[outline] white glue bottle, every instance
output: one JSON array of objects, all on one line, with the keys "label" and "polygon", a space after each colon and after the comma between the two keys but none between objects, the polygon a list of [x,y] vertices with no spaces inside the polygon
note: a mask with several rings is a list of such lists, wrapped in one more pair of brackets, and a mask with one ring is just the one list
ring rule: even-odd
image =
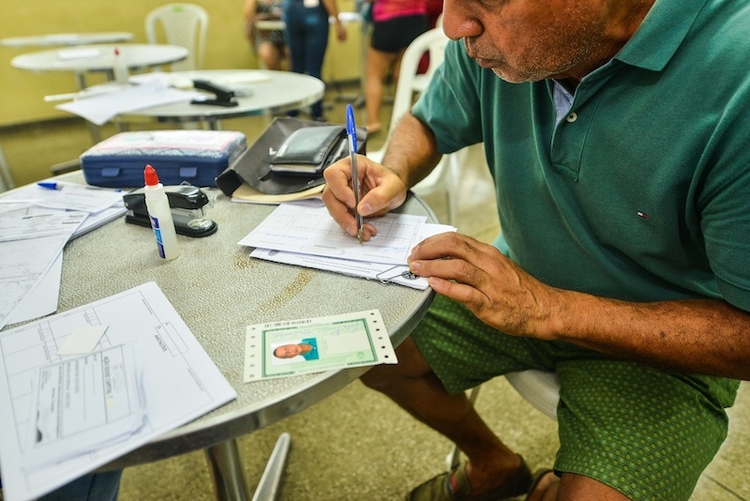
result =
[{"label": "white glue bottle", "polygon": [[144,188],[146,205],[152,228],[156,237],[158,252],[160,257],[166,260],[170,260],[178,257],[180,250],[178,244],[173,220],[168,198],[155,170],[152,166],[147,164],[144,171],[145,186]]},{"label": "white glue bottle", "polygon": [[120,53],[119,48],[115,47],[114,50],[114,54],[113,73],[114,79],[117,84],[126,85],[128,84],[129,74],[128,69]]}]

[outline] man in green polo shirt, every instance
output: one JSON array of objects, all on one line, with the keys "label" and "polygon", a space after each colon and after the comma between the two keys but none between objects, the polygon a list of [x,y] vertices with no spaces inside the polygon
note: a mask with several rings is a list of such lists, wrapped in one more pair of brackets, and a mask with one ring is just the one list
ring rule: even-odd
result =
[{"label": "man in green polo shirt", "polygon": [[[740,379],[750,378],[750,85],[746,61],[750,48],[750,6],[743,0],[445,0],[443,26],[450,39],[444,62],[414,108],[397,126],[381,166],[360,157],[359,170],[364,188],[358,211],[365,217],[381,214],[402,204],[409,188],[425,176],[443,155],[482,141],[495,183],[502,236],[493,247],[459,234],[445,234],[425,240],[411,252],[410,271],[427,278],[438,295],[423,323],[398,350],[399,365],[374,367],[362,380],[455,442],[470,459],[466,465],[422,484],[410,494],[412,499],[503,499],[530,491],[530,499],[688,499],[700,475],[727,435],[726,407],[732,406]],[[531,368],[556,372],[561,384],[558,418],[561,446],[552,472],[533,479],[522,459],[491,433],[462,392],[500,374]],[[324,199],[332,216],[351,236],[356,234],[348,158],[327,169]],[[375,234],[374,226],[365,224],[365,241]]]}]

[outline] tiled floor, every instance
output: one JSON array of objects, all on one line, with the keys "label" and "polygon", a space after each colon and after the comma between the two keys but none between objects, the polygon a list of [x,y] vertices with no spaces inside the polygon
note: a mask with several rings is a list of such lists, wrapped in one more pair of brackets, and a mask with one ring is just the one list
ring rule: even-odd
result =
[{"label": "tiled floor", "polygon": [[[250,488],[257,485],[262,469],[279,433],[286,430],[292,434],[292,446],[280,499],[293,501],[322,500],[378,500],[401,499],[410,488],[442,470],[449,445],[446,440],[419,424],[386,399],[355,382],[322,402],[288,419],[239,440]],[[502,378],[482,386],[477,406],[492,428],[512,447],[521,453],[533,468],[552,465],[557,442],[556,424],[525,403]],[[49,166],[74,158],[91,145],[88,130],[79,120],[62,123],[0,131],[0,141],[18,183],[29,183],[49,175]],[[729,411],[731,418],[729,436],[717,456],[702,477],[691,499],[697,501],[750,500],[750,384],[743,382],[736,405]],[[213,500],[209,475],[202,452],[190,454],[125,470],[120,497],[121,501],[168,500]],[[460,230],[489,243],[499,231],[487,172],[466,166],[458,186],[462,202],[458,224]],[[256,119],[237,119],[224,122],[224,128],[242,130],[251,138],[263,124]],[[443,197],[437,196],[427,198],[440,217],[445,215]],[[343,106],[337,102],[328,114],[332,121],[343,122]],[[386,135],[371,137],[370,148],[379,148]],[[105,128],[104,137],[114,131]]]}]

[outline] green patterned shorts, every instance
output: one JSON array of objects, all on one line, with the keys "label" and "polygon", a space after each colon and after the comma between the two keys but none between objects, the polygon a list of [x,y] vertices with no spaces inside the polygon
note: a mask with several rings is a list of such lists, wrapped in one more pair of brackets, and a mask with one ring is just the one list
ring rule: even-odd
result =
[{"label": "green patterned shorts", "polygon": [[548,342],[508,336],[485,325],[463,306],[438,295],[426,317],[411,335],[417,347],[450,393],[455,394],[502,374],[531,368],[556,372],[561,383],[558,417],[561,446],[555,462],[555,470],[588,476],[612,487],[630,498],[640,500],[680,500],[689,498],[701,473],[712,459],[726,437],[728,420],[724,409],[734,403],[739,381],[723,378],[678,375],[615,359],[563,342]]}]

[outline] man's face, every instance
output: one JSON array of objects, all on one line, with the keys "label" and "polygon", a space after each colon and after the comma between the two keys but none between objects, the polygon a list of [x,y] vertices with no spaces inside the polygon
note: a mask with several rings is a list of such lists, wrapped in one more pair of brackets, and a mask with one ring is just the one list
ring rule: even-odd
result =
[{"label": "man's face", "polygon": [[277,347],[274,351],[275,356],[279,358],[292,358],[298,355],[302,354],[302,347],[297,344],[288,344]]},{"label": "man's face", "polygon": [[616,14],[609,0],[444,0],[443,26],[446,33],[453,40],[463,38],[468,55],[484,68],[490,68],[499,76],[509,82],[536,81],[550,77],[559,78],[580,78],[610,58],[622,45],[624,41],[615,42],[621,33],[610,33],[608,25]]}]

